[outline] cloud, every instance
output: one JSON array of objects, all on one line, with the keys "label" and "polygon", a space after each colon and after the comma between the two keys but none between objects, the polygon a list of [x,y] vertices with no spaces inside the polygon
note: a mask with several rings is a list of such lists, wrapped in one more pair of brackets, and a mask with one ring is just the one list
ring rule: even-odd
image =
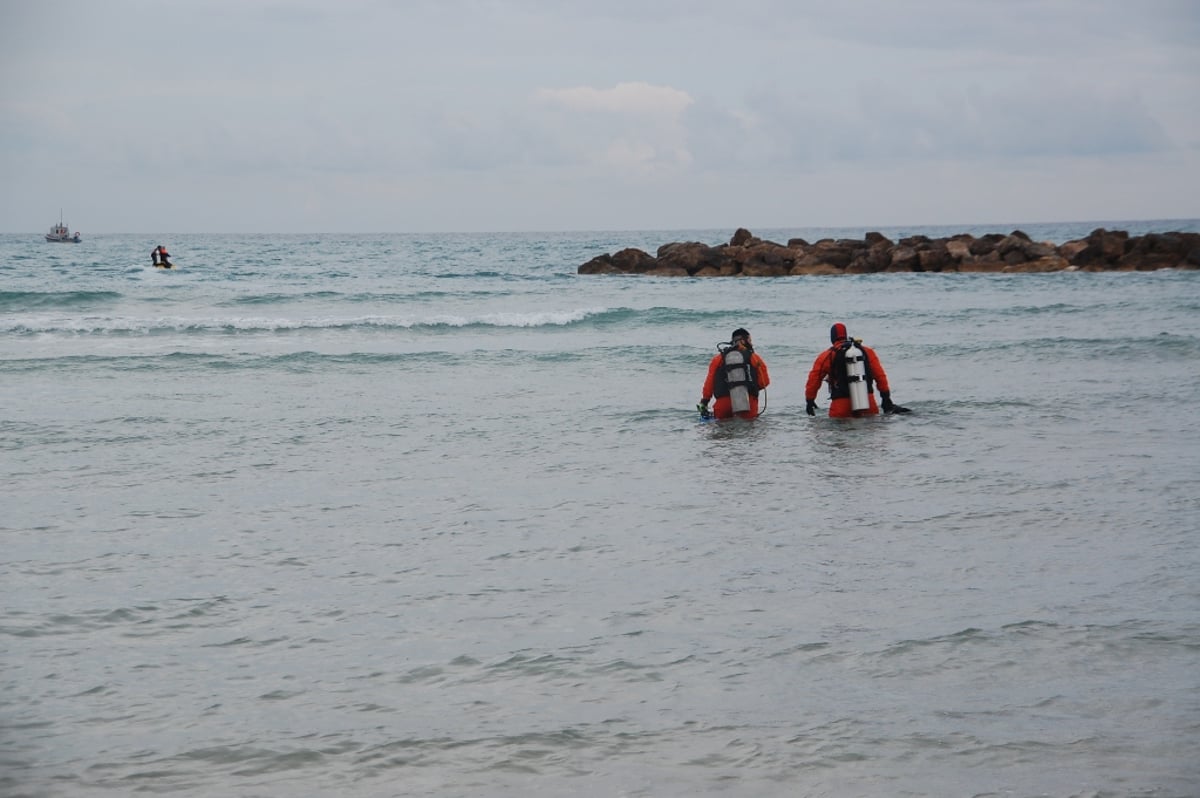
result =
[{"label": "cloud", "polygon": [[[954,174],[922,207],[930,222],[980,200],[973,189],[949,197],[962,175],[988,175],[991,181],[1050,172],[1078,187],[1074,207],[1095,207],[1104,195],[1093,176],[1147,170],[1146,185],[1194,185],[1200,136],[1200,14],[1189,0],[1148,0],[1133,11],[1116,0],[924,0],[832,4],[810,0],[745,0],[734,12],[717,0],[610,0],[412,0],[400,4],[379,0],[207,0],[199,5],[130,0],[57,0],[43,4],[8,3],[0,27],[0,186],[0,219],[17,229],[39,229],[43,220],[30,206],[86,205],[90,228],[133,229],[155,214],[176,215],[179,225],[239,223],[255,209],[230,210],[235,197],[273,197],[257,203],[269,214],[306,190],[330,217],[304,216],[318,227],[383,229],[394,214],[368,219],[391,198],[410,205],[402,216],[441,229],[485,228],[533,218],[584,229],[592,225],[721,222],[764,198],[763,209],[785,208],[803,186],[822,186],[821,212],[862,213],[862,183],[879,174]],[[1171,204],[1151,190],[1140,201],[1180,207],[1177,215],[1195,214],[1196,200],[1173,188]],[[87,37],[38,36],[63,16]],[[162,209],[147,199],[165,185],[180,187]],[[1077,216],[1066,190],[1058,195],[1063,214]],[[1125,200],[1125,186],[1114,184],[1107,201]],[[125,186],[131,195],[112,202],[114,188]],[[164,40],[171,57],[155,57]]]},{"label": "cloud", "polygon": [[695,101],[688,93],[668,86],[656,86],[643,82],[618,83],[612,89],[598,89],[586,86],[562,89],[539,89],[535,94],[536,99],[550,106],[576,112],[613,113],[676,117]]},{"label": "cloud", "polygon": [[789,174],[852,164],[887,166],[902,162],[931,163],[946,159],[995,163],[1032,158],[1118,157],[1169,152],[1190,146],[1190,140],[1175,140],[1136,87],[1069,80],[1053,75],[1032,75],[1023,81],[977,82],[921,89],[882,78],[862,82],[839,98],[815,98],[791,89],[777,87],[755,91],[735,104],[703,101],[688,109],[682,120],[697,170],[717,170],[733,167]]},{"label": "cloud", "polygon": [[551,117],[543,117],[549,145],[559,153],[573,153],[574,161],[602,169],[614,169],[622,176],[644,179],[665,170],[688,168],[692,161],[682,114],[695,102],[686,91],[642,82],[627,82],[603,89],[585,86],[560,89],[538,89],[533,96],[533,102],[550,112]]}]

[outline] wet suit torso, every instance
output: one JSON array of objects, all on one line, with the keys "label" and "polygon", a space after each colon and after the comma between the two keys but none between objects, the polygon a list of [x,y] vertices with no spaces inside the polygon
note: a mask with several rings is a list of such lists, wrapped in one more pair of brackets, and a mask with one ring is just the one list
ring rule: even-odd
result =
[{"label": "wet suit torso", "polygon": [[770,378],[765,361],[749,347],[742,350],[747,366],[746,371],[749,377],[745,382],[749,395],[750,410],[734,414],[730,397],[731,384],[728,373],[731,369],[741,369],[743,364],[727,365],[725,359],[729,350],[720,352],[712,358],[702,392],[702,400],[716,399],[713,406],[713,414],[718,419],[732,418],[736,415],[743,418],[755,418],[759,413],[759,392],[769,386]]},{"label": "wet suit torso", "polygon": [[887,376],[874,350],[856,341],[855,345],[863,352],[867,383],[869,405],[868,409],[856,412],[852,410],[846,371],[845,352],[851,341],[842,341],[823,351],[815,360],[808,376],[805,391],[805,400],[816,400],[822,381],[828,382],[830,395],[829,416],[841,418],[877,414],[879,410],[874,393],[875,384],[883,392],[890,392]]}]

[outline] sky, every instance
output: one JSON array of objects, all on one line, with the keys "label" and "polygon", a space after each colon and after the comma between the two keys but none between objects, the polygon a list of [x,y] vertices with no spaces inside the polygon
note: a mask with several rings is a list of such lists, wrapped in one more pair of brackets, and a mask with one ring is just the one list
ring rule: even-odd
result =
[{"label": "sky", "polygon": [[102,0],[0,0],[0,232],[43,232],[60,218],[85,233],[423,232],[736,229],[1003,224],[1200,218],[1200,3],[1193,0],[738,0]]}]

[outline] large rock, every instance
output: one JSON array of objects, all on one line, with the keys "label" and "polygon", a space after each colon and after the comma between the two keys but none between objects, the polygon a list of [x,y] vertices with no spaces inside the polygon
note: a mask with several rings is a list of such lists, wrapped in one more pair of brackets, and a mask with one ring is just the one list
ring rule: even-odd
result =
[{"label": "large rock", "polygon": [[603,254],[593,258],[589,261],[579,267],[578,274],[619,274],[623,272],[614,264],[612,256],[607,254]]},{"label": "large rock", "polygon": [[597,256],[577,268],[579,274],[639,274],[659,276],[745,276],[752,277],[854,274],[885,272],[1023,272],[1179,269],[1200,269],[1200,233],[1181,232],[1155,233],[1132,237],[1124,231],[1093,230],[1086,238],[1058,244],[1034,241],[1021,230],[975,237],[966,233],[936,240],[919,234],[893,242],[878,232],[867,233],[862,239],[822,239],[811,244],[800,238],[789,239],[787,246],[759,238],[745,228],[738,228],[728,244],[712,246],[699,242],[678,242],[661,245],[653,256],[635,247]]},{"label": "large rock", "polygon": [[845,271],[831,264],[818,261],[812,261],[804,263],[797,262],[788,273],[793,276],[820,275],[838,275],[845,274]]},{"label": "large rock", "polygon": [[1188,233],[1154,233],[1130,240],[1123,255],[1117,261],[1117,268],[1143,271],[1167,268],[1195,268],[1194,258],[1200,246],[1200,234]]},{"label": "large rock", "polygon": [[1097,228],[1091,232],[1084,241],[1085,245],[1083,249],[1076,252],[1071,259],[1072,265],[1084,267],[1107,268],[1113,267],[1125,253],[1129,237],[1127,232],[1121,231],[1108,231],[1102,228]]},{"label": "large rock", "polygon": [[855,253],[855,248],[840,240],[822,239],[809,247],[806,254],[814,258],[819,262],[828,264],[844,270],[853,260]]},{"label": "large rock", "polygon": [[926,272],[940,272],[946,270],[955,265],[953,260],[944,241],[930,242],[930,244],[918,252],[918,266],[917,271]]},{"label": "large rock", "polygon": [[983,256],[995,251],[997,243],[1005,239],[1005,236],[998,234],[987,234],[974,239],[970,242],[969,247],[971,254],[975,256]]},{"label": "large rock", "polygon": [[1069,269],[1070,265],[1066,259],[1057,255],[1053,255],[1025,261],[1018,264],[1009,266],[1004,269],[1005,272],[1035,273],[1061,271]]},{"label": "large rock", "polygon": [[747,230],[743,228],[738,228],[731,239],[730,244],[732,246],[744,246],[755,237]]},{"label": "large rock", "polygon": [[754,245],[746,247],[746,257],[743,261],[742,273],[748,276],[783,276],[789,274],[795,262],[795,250],[772,242],[756,240]]},{"label": "large rock", "polygon": [[632,248],[626,248],[615,253],[612,257],[612,264],[625,273],[641,274],[653,270],[657,265],[656,259],[640,249]]},{"label": "large rock", "polygon": [[719,271],[723,259],[718,251],[708,245],[698,242],[684,242],[662,245],[657,251],[656,256],[660,268],[668,268],[683,269],[686,274],[695,274],[709,267]]},{"label": "large rock", "polygon": [[970,245],[974,238],[968,234],[962,234],[952,237],[946,241],[946,247],[947,253],[956,266],[966,260],[972,257],[970,249]]},{"label": "large rock", "polygon": [[875,273],[885,271],[891,265],[890,242],[883,238],[883,241],[876,241],[866,248],[857,249],[850,263],[844,271],[850,274]]},{"label": "large rock", "polygon": [[915,246],[900,244],[890,250],[890,262],[888,268],[889,271],[915,271],[919,265],[919,253]]},{"label": "large rock", "polygon": [[681,267],[660,264],[642,274],[647,276],[668,277],[687,277],[691,274],[688,270]]}]

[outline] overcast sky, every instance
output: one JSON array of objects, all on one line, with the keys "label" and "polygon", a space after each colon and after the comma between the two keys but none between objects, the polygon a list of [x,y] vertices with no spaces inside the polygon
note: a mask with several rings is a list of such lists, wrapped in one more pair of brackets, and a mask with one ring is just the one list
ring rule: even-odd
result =
[{"label": "overcast sky", "polygon": [[63,213],[70,227],[87,232],[372,232],[523,231],[989,224],[1200,217],[1200,3],[1193,0],[596,0],[0,0],[0,232],[42,232]]}]

